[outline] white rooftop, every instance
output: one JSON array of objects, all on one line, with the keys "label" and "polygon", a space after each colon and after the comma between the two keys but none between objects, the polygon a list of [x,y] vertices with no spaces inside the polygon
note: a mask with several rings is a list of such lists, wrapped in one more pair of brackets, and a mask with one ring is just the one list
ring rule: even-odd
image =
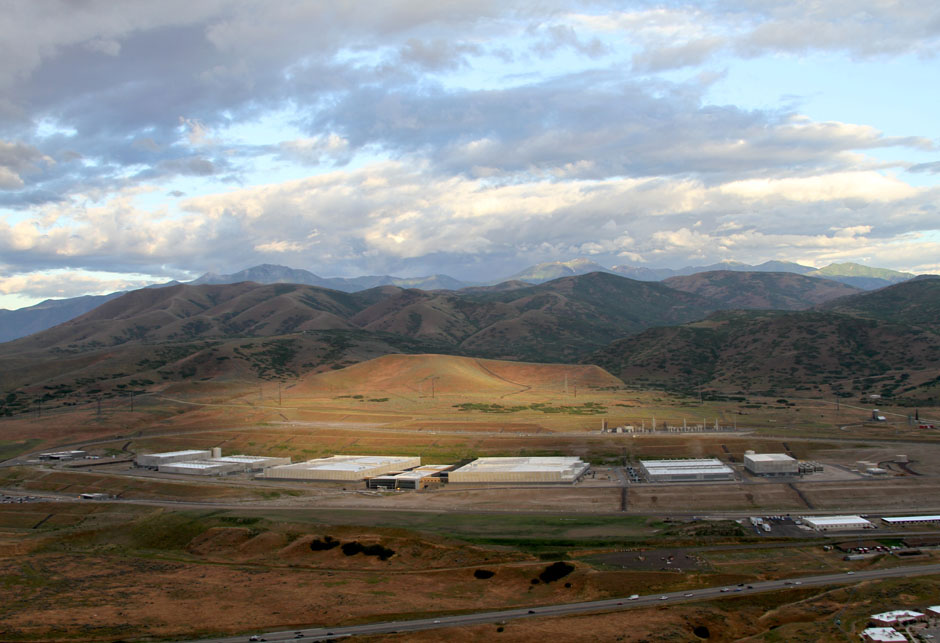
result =
[{"label": "white rooftop", "polygon": [[691,475],[715,473],[734,474],[732,469],[716,458],[709,458],[705,459],[684,459],[662,460],[640,460],[641,465],[652,475]]},{"label": "white rooftop", "polygon": [[188,461],[184,462],[176,462],[165,466],[171,466],[177,468],[200,469],[202,470],[223,467],[227,464],[226,463],[209,461]]},{"label": "white rooftop", "polygon": [[268,457],[262,456],[232,455],[234,456],[226,456],[211,458],[211,462],[227,463],[250,464],[270,459]]},{"label": "white rooftop", "polygon": [[915,516],[893,517],[883,517],[882,520],[889,523],[914,522],[936,522],[940,521],[940,515],[932,515],[928,516]]},{"label": "white rooftop", "polygon": [[209,449],[198,450],[194,450],[186,450],[171,452],[144,454],[150,457],[155,457],[162,458],[167,457],[190,456],[204,455]]},{"label": "white rooftop", "polygon": [[813,525],[828,526],[863,525],[871,525],[869,521],[857,515],[848,515],[846,516],[804,516],[803,520]]},{"label": "white rooftop", "polygon": [[389,479],[419,480],[425,477],[433,476],[437,472],[433,470],[426,470],[417,469],[399,473],[384,474],[376,478]]},{"label": "white rooftop", "polygon": [[399,463],[409,463],[415,459],[407,456],[368,456],[346,455],[337,455],[329,458],[316,459],[291,465],[284,465],[297,469],[346,471],[357,472],[372,469],[376,467]]},{"label": "white rooftop", "polygon": [[671,468],[669,469],[684,468],[725,467],[724,463],[720,460],[716,458],[704,458],[696,459],[675,459],[653,460],[640,460],[640,463],[649,470],[651,468]]},{"label": "white rooftop", "polygon": [[487,457],[479,458],[460,468],[464,471],[489,471],[512,472],[526,472],[549,471],[555,470],[566,471],[584,464],[578,457]]},{"label": "white rooftop", "polygon": [[927,610],[928,611],[934,614],[940,615],[940,605],[936,605],[938,606],[930,606],[926,608]]},{"label": "white rooftop", "polygon": [[925,616],[925,614],[910,610],[895,610],[872,615],[871,618],[877,620],[885,622],[895,622],[921,618]]},{"label": "white rooftop", "polygon": [[791,462],[795,460],[788,455],[780,453],[770,453],[766,454],[746,454],[746,457],[756,462]]},{"label": "white rooftop", "polygon": [[908,643],[908,639],[902,634],[893,628],[889,627],[880,627],[878,628],[868,628],[862,631],[862,635],[872,641],[879,643]]}]

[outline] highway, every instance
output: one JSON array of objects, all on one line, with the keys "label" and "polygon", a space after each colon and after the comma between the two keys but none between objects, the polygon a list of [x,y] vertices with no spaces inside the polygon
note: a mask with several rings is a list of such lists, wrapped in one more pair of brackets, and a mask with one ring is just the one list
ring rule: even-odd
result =
[{"label": "highway", "polygon": [[[901,567],[889,569],[834,573],[758,582],[737,586],[721,586],[692,590],[640,596],[634,599],[621,598],[514,609],[420,619],[344,626],[311,628],[259,633],[255,634],[267,641],[285,641],[300,638],[319,640],[329,640],[358,635],[372,635],[504,622],[514,619],[614,611],[634,608],[674,604],[723,597],[733,597],[792,588],[851,584],[866,580],[936,574],[940,574],[940,564]],[[205,639],[189,643],[233,643],[249,641],[249,634],[232,637]]]}]

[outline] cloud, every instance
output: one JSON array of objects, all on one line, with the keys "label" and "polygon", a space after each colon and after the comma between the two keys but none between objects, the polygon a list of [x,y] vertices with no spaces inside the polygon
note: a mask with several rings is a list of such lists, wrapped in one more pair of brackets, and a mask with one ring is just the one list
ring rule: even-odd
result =
[{"label": "cloud", "polygon": [[[851,119],[814,121],[785,105],[760,109],[708,104],[708,84],[743,57],[788,62],[808,53],[829,52],[854,60],[908,56],[929,60],[938,52],[940,9],[925,2],[864,0],[635,4],[551,0],[531,4],[416,0],[359,4],[338,2],[212,0],[156,3],[52,2],[11,4],[0,27],[0,251],[10,270],[113,270],[152,274],[223,266],[232,271],[270,258],[327,274],[404,271],[453,272],[464,278],[505,276],[528,262],[584,256],[664,265],[733,254],[738,260],[783,258],[790,252],[812,260],[852,255],[930,266],[930,240],[919,236],[936,228],[938,189],[905,184],[903,171],[920,172],[923,184],[938,170],[925,156],[936,150],[936,135],[897,137]],[[890,163],[872,158],[891,146]],[[895,252],[909,242],[912,255]]]},{"label": "cloud", "polygon": [[24,186],[22,175],[42,171],[39,164],[50,166],[55,164],[53,159],[43,154],[36,147],[19,142],[13,143],[0,140],[0,189],[6,189],[11,190],[20,188]]},{"label": "cloud", "polygon": [[0,295],[16,294],[39,299],[75,297],[88,294],[107,294],[113,292],[138,289],[151,284],[155,281],[143,275],[128,279],[124,276],[109,279],[80,271],[66,270],[21,274],[8,277],[0,276]]}]

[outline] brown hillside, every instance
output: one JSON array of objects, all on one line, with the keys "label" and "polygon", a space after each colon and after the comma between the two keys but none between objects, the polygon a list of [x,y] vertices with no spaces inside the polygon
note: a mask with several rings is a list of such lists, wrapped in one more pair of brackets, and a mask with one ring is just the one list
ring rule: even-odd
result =
[{"label": "brown hillside", "polygon": [[666,279],[663,283],[680,291],[692,293],[720,302],[724,307],[740,309],[759,309],[802,310],[824,302],[862,292],[859,288],[823,278],[809,277],[793,273],[771,272],[711,271],[687,276],[677,276]]},{"label": "brown hillside", "polygon": [[561,391],[567,375],[568,386],[599,387],[621,386],[620,380],[598,367],[590,365],[544,364],[524,363],[441,355],[397,355],[384,356],[339,370],[309,376],[291,390],[293,394],[305,395],[326,390],[367,393],[431,391],[431,378],[434,378],[434,390],[439,393],[489,392],[496,395],[534,389]]}]

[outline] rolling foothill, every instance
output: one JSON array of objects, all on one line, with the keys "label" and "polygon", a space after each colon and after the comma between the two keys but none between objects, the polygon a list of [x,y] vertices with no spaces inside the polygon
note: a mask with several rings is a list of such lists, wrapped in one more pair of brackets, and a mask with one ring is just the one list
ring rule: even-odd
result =
[{"label": "rolling foothill", "polygon": [[[471,640],[500,633],[514,641],[589,631],[599,640],[658,634],[678,641],[773,636],[831,641],[845,627],[868,631],[871,614],[908,610],[924,615],[940,591],[940,435],[937,431],[940,279],[915,279],[867,292],[803,275],[725,271],[647,283],[599,272],[513,286],[424,291],[389,285],[349,293],[302,284],[191,284],[129,292],[60,325],[1,345],[0,575],[5,639],[214,639],[377,636],[384,640]],[[930,633],[927,617],[910,626]]]}]

